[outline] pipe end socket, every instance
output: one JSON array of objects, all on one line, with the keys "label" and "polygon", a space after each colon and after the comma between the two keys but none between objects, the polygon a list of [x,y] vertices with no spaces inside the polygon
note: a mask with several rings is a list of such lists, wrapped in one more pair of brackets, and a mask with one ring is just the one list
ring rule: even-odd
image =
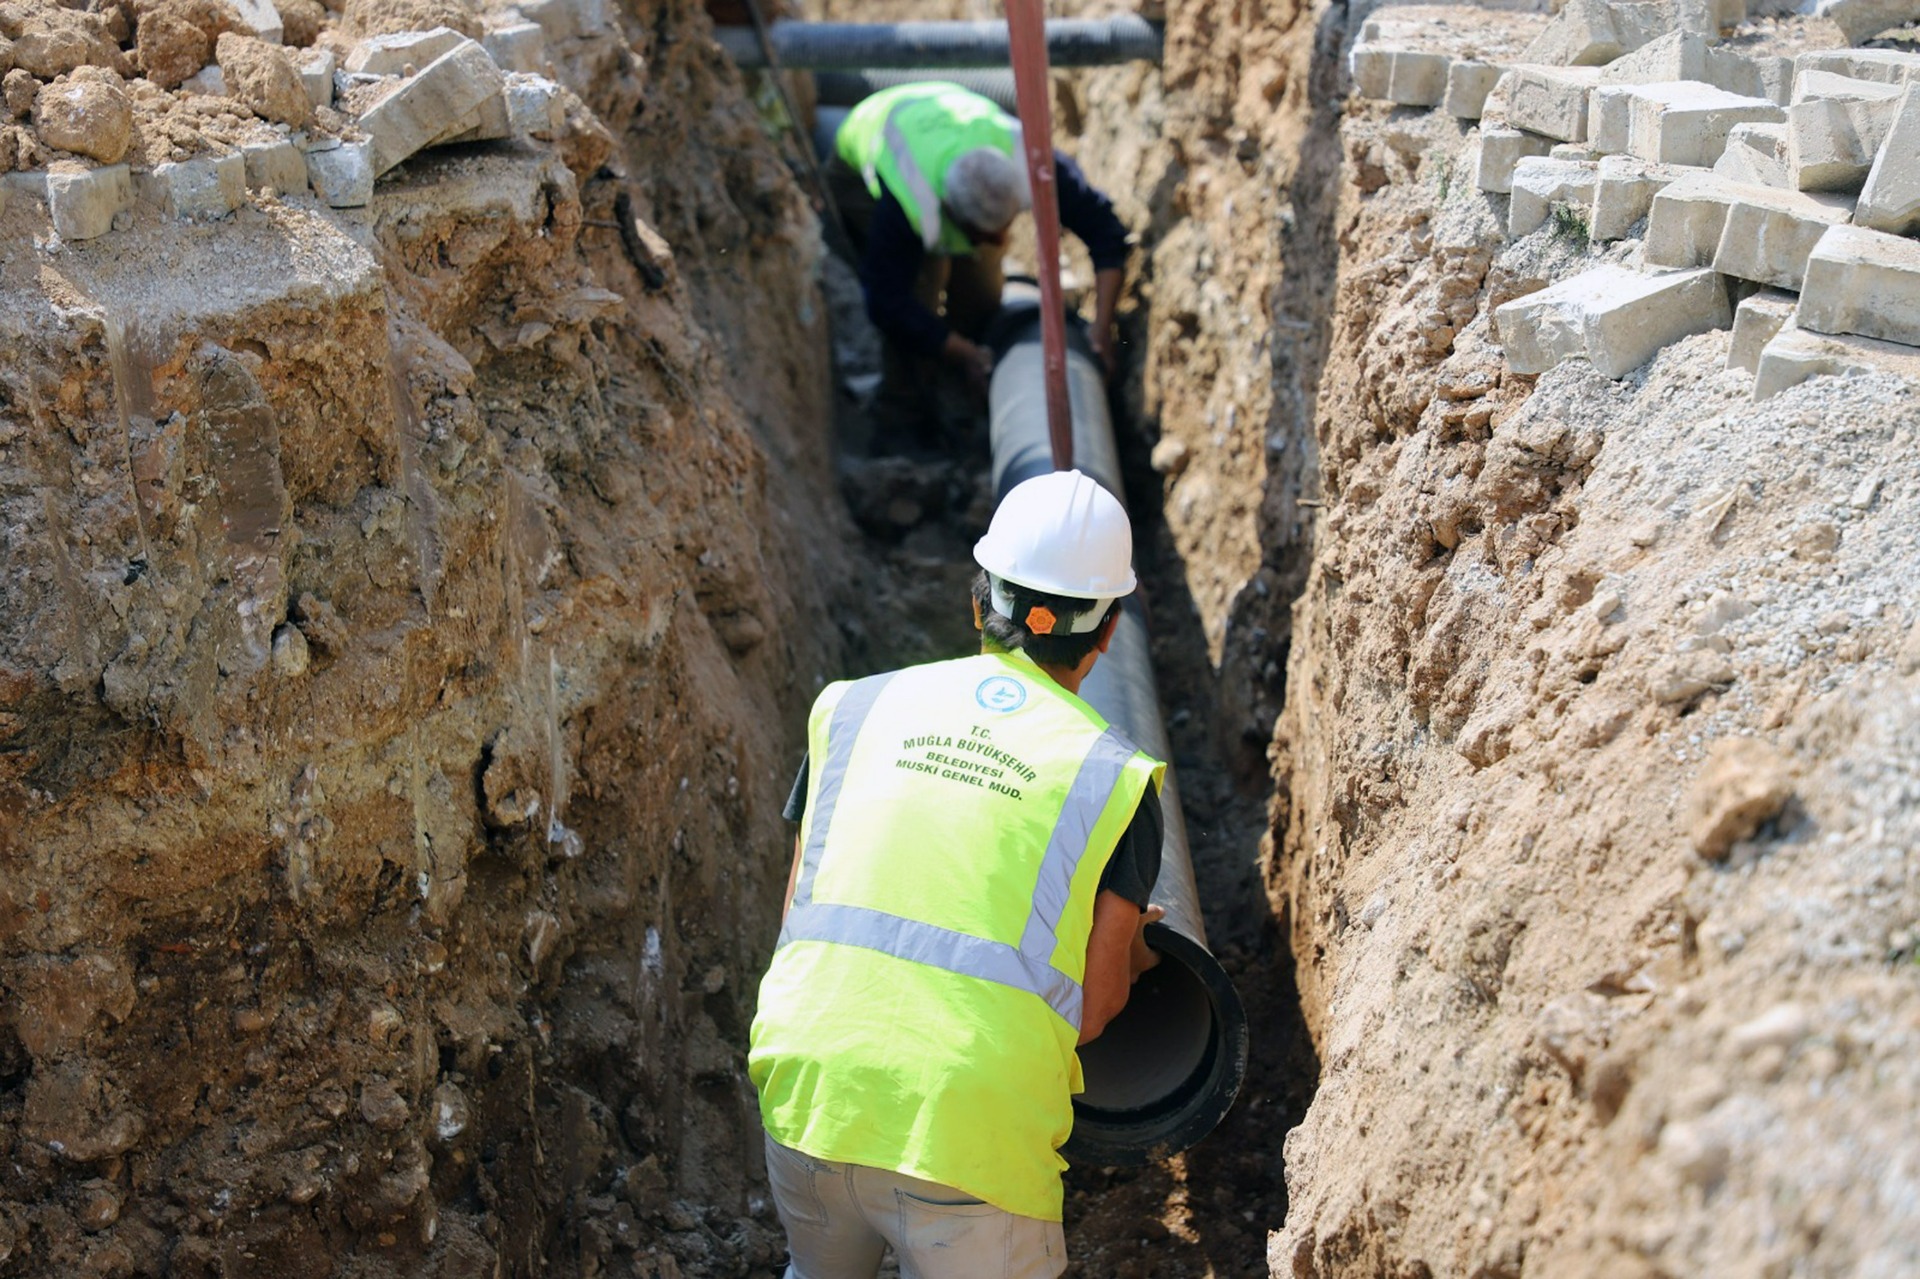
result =
[{"label": "pipe end socket", "polygon": [[1206,1136],[1230,1109],[1244,1081],[1250,1036],[1244,1006],[1223,967],[1202,945],[1161,923],[1148,927],[1146,941],[1163,959],[1135,984],[1126,1007],[1097,1039],[1080,1050],[1086,1088],[1074,1101],[1075,1126],[1061,1153],[1072,1163],[1108,1167],[1142,1166],[1181,1153]]}]

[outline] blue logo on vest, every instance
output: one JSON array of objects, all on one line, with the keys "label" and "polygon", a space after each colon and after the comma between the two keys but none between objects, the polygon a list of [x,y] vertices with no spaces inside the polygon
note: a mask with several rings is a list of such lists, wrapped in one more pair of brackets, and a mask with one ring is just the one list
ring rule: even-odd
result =
[{"label": "blue logo on vest", "polygon": [[1027,692],[1023,685],[1016,680],[1005,676],[994,676],[984,680],[976,689],[976,699],[979,705],[987,710],[1004,713],[1018,709],[1026,700]]}]

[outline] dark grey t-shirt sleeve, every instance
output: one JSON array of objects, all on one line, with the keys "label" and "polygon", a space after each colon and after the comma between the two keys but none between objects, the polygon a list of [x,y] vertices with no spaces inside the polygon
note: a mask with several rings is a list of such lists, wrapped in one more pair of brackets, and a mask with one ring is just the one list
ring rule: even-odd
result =
[{"label": "dark grey t-shirt sleeve", "polygon": [[1144,911],[1150,903],[1151,895],[1160,871],[1164,826],[1164,815],[1157,787],[1149,786],[1102,873],[1099,889],[1116,893]]},{"label": "dark grey t-shirt sleeve", "polygon": [[803,820],[810,772],[810,757],[804,754],[790,795],[782,812],[783,817],[787,822],[798,823]]},{"label": "dark grey t-shirt sleeve", "polygon": [[[1159,874],[1164,833],[1164,816],[1157,788],[1150,785],[1102,873],[1099,889],[1115,892],[1144,911],[1148,905]],[[811,760],[804,755],[782,815],[786,821],[798,823],[804,819]]]}]

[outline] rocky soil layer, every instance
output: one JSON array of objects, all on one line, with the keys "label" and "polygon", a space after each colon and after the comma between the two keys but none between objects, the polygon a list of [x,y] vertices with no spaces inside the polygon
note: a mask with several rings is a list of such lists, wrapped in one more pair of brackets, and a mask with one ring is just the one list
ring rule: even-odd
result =
[{"label": "rocky soil layer", "polygon": [[[841,662],[829,608],[849,533],[823,455],[826,391],[816,228],[770,135],[711,42],[698,5],[665,0],[613,9],[555,6],[547,67],[571,103],[562,129],[427,151],[387,173],[360,209],[257,187],[228,215],[193,222],[135,203],[109,236],[63,239],[39,198],[12,198],[0,219],[0,1013],[0,1272],[7,1275],[770,1274],[781,1244],[758,1185],[757,1124],[739,1050],[786,868],[781,809],[807,700]],[[158,94],[189,113],[140,40],[161,11],[5,10],[12,64],[47,94],[120,76],[136,104]],[[312,12],[279,9],[319,35],[460,22],[448,6]],[[66,67],[30,62],[36,32],[85,29]],[[48,140],[32,106],[9,134],[33,163]],[[158,115],[134,116],[151,160]]]},{"label": "rocky soil layer", "polygon": [[1269,872],[1276,910],[1289,922],[1303,1004],[1323,1064],[1319,1093],[1286,1147],[1289,1215],[1270,1245],[1273,1275],[1894,1275],[1920,1264],[1914,1178],[1919,898],[1912,860],[1920,824],[1920,595],[1909,567],[1920,552],[1920,386],[1886,375],[1816,377],[1758,403],[1725,329],[1685,337],[1617,378],[1574,358],[1537,377],[1513,373],[1489,321],[1497,305],[1638,249],[1638,237],[1593,247],[1583,222],[1556,216],[1510,239],[1508,197],[1475,189],[1473,122],[1356,99],[1343,119],[1333,342],[1317,405],[1325,506],[1296,628],[1275,759],[1280,792]]}]

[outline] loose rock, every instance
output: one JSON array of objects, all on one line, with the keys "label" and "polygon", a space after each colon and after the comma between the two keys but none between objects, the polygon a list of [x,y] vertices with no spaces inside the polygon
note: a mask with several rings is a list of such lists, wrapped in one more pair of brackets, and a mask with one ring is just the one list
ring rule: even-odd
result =
[{"label": "loose rock", "polygon": [[1693,848],[1702,858],[1712,861],[1724,860],[1736,842],[1749,838],[1765,823],[1780,814],[1793,792],[1791,762],[1767,743],[1751,738],[1731,738],[1715,743],[1687,798],[1687,824]]},{"label": "loose rock", "polygon": [[125,63],[105,18],[100,14],[50,7],[30,12],[12,41],[12,64],[46,81],[88,65],[119,70]]},{"label": "loose rock", "polygon": [[286,51],[256,38],[226,32],[218,38],[215,55],[226,80],[229,93],[263,119],[298,127],[305,123],[312,110],[307,90]]},{"label": "loose rock", "polygon": [[131,104],[112,72],[101,72],[97,77],[74,77],[39,89],[33,110],[34,122],[42,141],[51,146],[109,164],[119,161],[128,149],[133,121]]},{"label": "loose rock", "polygon": [[231,28],[227,11],[212,0],[163,0],[141,13],[136,30],[136,56],[148,79],[165,88],[173,88],[193,76],[213,59],[216,37]]},{"label": "loose rock", "polygon": [[405,1126],[410,1116],[410,1107],[394,1086],[382,1076],[372,1076],[362,1087],[359,1107],[362,1118],[371,1126],[381,1131],[396,1131]]},{"label": "loose rock", "polygon": [[282,43],[293,48],[304,48],[314,44],[326,20],[327,10],[316,0],[275,0],[284,25]]},{"label": "loose rock", "polygon": [[32,111],[40,89],[40,82],[30,73],[23,69],[16,68],[7,72],[0,84],[0,94],[4,95],[6,110],[13,119],[25,118]]}]

